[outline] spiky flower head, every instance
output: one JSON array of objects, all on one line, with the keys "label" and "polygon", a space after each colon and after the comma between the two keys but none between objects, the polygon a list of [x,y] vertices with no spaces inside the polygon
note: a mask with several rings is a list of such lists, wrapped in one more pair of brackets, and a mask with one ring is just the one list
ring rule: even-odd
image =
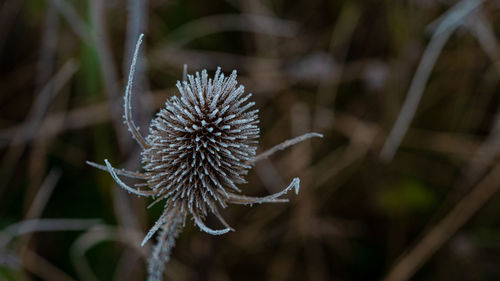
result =
[{"label": "spiky flower head", "polygon": [[228,188],[239,191],[237,185],[245,182],[244,175],[246,175],[255,156],[259,134],[257,109],[252,109],[255,103],[248,101],[252,94],[245,95],[244,85],[238,85],[236,69],[228,78],[218,68],[213,79],[209,78],[206,70],[187,76],[188,81],[176,82],[181,97],[175,96],[166,101],[165,106],[151,123],[149,135],[146,139],[149,147],[142,152],[142,159],[148,184],[156,192],[156,196],[166,199],[167,205],[176,204],[183,210],[187,210],[191,213],[198,213],[203,216],[207,215],[207,210],[217,212],[217,205],[225,207],[229,196],[226,190]]},{"label": "spiky flower head", "polygon": [[[258,203],[268,203],[289,202],[281,197],[294,188],[298,194],[300,182],[299,178],[294,178],[288,187],[279,192],[263,197],[254,197],[233,193],[232,189],[239,192],[237,185],[246,182],[243,177],[255,162],[266,158],[278,151],[313,137],[322,137],[322,134],[312,133],[305,134],[286,141],[256,156],[257,139],[259,135],[258,120],[258,110],[252,108],[255,102],[249,102],[250,94],[245,95],[243,86],[238,86],[236,70],[227,78],[218,68],[213,79],[209,79],[206,69],[192,76],[187,74],[187,81],[176,83],[181,97],[174,96],[167,101],[164,109],[159,112],[151,124],[148,137],[143,138],[133,120],[131,100],[133,80],[139,49],[143,37],[141,33],[135,48],[124,98],[124,116],[125,122],[132,136],[142,148],[143,173],[114,168],[105,158],[105,166],[87,161],[89,165],[107,171],[120,186],[127,191],[136,195],[155,198],[154,203],[165,201],[165,206],[162,214],[144,238],[142,246],[159,230],[158,241],[149,260],[148,281],[161,281],[165,264],[169,259],[171,250],[188,214],[191,214],[196,224],[201,230],[214,235],[224,234],[233,229],[225,221],[219,212],[217,207],[226,207],[227,203],[250,205]],[[209,212],[213,213],[226,228],[215,231],[204,224],[203,219]],[[122,181],[119,176],[144,180],[132,187]],[[146,186],[147,190],[139,188]]]}]

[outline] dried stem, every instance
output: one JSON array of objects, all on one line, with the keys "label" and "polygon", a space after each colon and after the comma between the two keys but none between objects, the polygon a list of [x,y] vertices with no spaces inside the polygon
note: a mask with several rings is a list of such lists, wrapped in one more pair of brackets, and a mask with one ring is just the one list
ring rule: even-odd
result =
[{"label": "dried stem", "polygon": [[409,127],[418,107],[424,89],[431,72],[445,44],[448,40],[452,33],[452,29],[442,33],[438,36],[433,37],[429,43],[423,55],[409,89],[405,100],[396,122],[389,135],[380,155],[381,159],[385,161],[391,161]]},{"label": "dried stem", "polygon": [[157,239],[157,243],[154,247],[153,252],[151,257],[148,261],[148,281],[162,281],[165,265],[170,259],[171,252],[175,244],[175,240],[180,232],[183,222],[184,224],[185,216],[180,210],[174,210],[170,216],[167,219],[166,223],[162,225],[160,233]]},{"label": "dried stem", "polygon": [[416,112],[428,79],[441,52],[444,46],[457,27],[461,25],[461,21],[475,9],[481,1],[462,0],[452,8],[441,21],[425,50],[412,81],[402,108],[398,116],[397,120],[388,137],[384,145],[380,154],[381,159],[388,162],[392,160],[405,135]]}]

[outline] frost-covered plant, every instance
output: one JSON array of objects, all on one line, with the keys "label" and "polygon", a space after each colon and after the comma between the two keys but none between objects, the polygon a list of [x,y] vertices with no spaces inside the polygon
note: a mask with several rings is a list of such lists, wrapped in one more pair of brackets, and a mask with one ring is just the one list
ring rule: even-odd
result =
[{"label": "frost-covered plant", "polygon": [[[142,149],[142,162],[144,173],[134,172],[113,168],[106,158],[105,166],[90,162],[86,162],[97,168],[107,171],[119,185],[130,193],[155,199],[153,204],[164,201],[164,211],[142,241],[142,246],[159,230],[158,241],[149,260],[149,281],[161,281],[165,264],[169,259],[171,250],[175,243],[175,239],[189,215],[201,230],[212,235],[221,235],[233,230],[220,214],[219,207],[225,208],[229,203],[242,204],[289,202],[281,197],[293,188],[298,194],[300,179],[295,177],[287,188],[278,193],[264,197],[251,197],[234,193],[240,191],[237,185],[246,182],[244,177],[255,162],[270,155],[277,150],[282,149],[312,137],[322,137],[322,134],[311,133],[289,140],[256,157],[256,152],[259,134],[258,109],[253,109],[255,102],[248,102],[252,94],[244,95],[244,87],[237,83],[235,69],[228,78],[218,68],[213,79],[209,78],[206,70],[187,77],[183,82],[176,82],[181,97],[174,96],[167,100],[165,106],[151,123],[148,137],[144,139],[135,125],[132,116],[131,97],[134,73],[138,52],[143,36],[142,33],[136,45],[124,98],[124,118],[129,130]],[[203,219],[210,213],[218,218],[225,228],[216,230],[206,226]],[[124,183],[118,176],[124,176],[145,181],[132,187]],[[144,185],[149,189],[140,189]]]}]

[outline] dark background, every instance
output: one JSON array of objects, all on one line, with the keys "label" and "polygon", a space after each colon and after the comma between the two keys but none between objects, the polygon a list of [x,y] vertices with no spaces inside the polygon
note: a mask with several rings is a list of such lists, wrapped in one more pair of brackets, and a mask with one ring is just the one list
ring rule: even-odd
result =
[{"label": "dark background", "polygon": [[[248,0],[204,1],[4,0],[0,2],[0,280],[145,280],[145,261],[150,255],[151,243],[141,249],[140,242],[161,211],[161,205],[146,209],[150,202],[122,191],[108,174],[84,164],[87,159],[101,164],[106,157],[114,165],[140,171],[140,151],[122,121],[122,97],[133,48],[140,32],[145,33],[134,95],[134,115],[144,135],[152,118],[169,96],[176,94],[175,82],[182,77],[183,64],[188,64],[190,73],[206,68],[212,76],[218,65],[229,74],[234,68],[260,110],[261,132],[259,152],[288,139],[310,131],[323,133],[325,138],[308,140],[259,163],[247,176],[248,184],[241,186],[245,194],[261,196],[281,190],[297,175],[302,182],[299,196],[290,193],[291,203],[228,207],[222,213],[237,231],[218,237],[203,233],[188,220],[166,268],[166,280],[317,280],[500,280],[500,197],[494,193],[500,188],[500,168],[497,156],[500,149],[499,84],[500,72],[499,1],[394,1]],[[209,217],[206,224],[216,226],[218,222]],[[396,119],[409,121],[395,127]],[[390,134],[402,136],[401,144]]]}]

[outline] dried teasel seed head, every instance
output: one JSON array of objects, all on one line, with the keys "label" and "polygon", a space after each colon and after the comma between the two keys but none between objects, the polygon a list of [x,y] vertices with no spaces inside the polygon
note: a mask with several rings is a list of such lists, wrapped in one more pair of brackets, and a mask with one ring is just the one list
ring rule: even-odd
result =
[{"label": "dried teasel seed head", "polygon": [[248,101],[252,94],[244,94],[244,87],[236,82],[237,74],[235,70],[226,78],[218,67],[213,80],[208,78],[207,70],[186,77],[188,81],[176,82],[181,97],[175,96],[166,101],[165,106],[151,123],[149,135],[146,139],[147,147],[142,153],[142,160],[149,187],[155,191],[155,196],[166,200],[166,205],[176,205],[183,210],[205,217],[209,211],[217,213],[217,205],[225,207],[229,198],[226,188],[230,188],[239,191],[237,185],[246,182],[244,178],[255,156],[259,134],[258,109],[252,109],[255,103]]},{"label": "dried teasel seed head", "polygon": [[[125,190],[136,195],[156,198],[153,204],[165,200],[164,211],[142,241],[143,246],[159,229],[158,241],[148,262],[148,281],[161,281],[165,264],[169,259],[171,250],[188,214],[190,214],[201,230],[214,235],[224,234],[233,229],[226,223],[218,210],[219,206],[226,207],[227,203],[248,205],[266,203],[288,202],[283,196],[291,190],[299,191],[300,179],[295,177],[288,186],[279,192],[263,197],[255,197],[237,194],[228,189],[239,191],[237,184],[245,183],[244,176],[254,163],[266,158],[278,151],[314,137],[324,137],[317,133],[309,133],[287,140],[256,156],[257,140],[259,136],[258,119],[258,110],[252,108],[255,102],[248,102],[252,94],[245,95],[243,86],[238,86],[236,70],[227,78],[218,68],[213,79],[209,79],[206,70],[193,76],[188,74],[186,81],[176,83],[181,95],[168,99],[164,108],[160,111],[152,122],[146,140],[140,133],[133,120],[131,101],[133,81],[139,48],[143,37],[141,33],[136,45],[124,97],[124,116],[125,122],[132,136],[142,148],[143,173],[114,168],[106,158],[103,165],[87,161],[93,167],[109,172],[117,184]],[[226,228],[214,230],[204,224],[203,219],[209,212],[213,213]],[[120,176],[146,181],[131,187],[121,180]]]}]

